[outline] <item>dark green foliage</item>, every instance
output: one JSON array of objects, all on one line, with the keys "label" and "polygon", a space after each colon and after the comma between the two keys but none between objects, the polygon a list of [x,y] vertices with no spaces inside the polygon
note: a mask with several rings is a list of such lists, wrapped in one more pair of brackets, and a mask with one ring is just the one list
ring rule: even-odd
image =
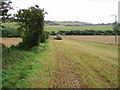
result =
[{"label": "dark green foliage", "polygon": [[52,35],[56,35],[56,34],[53,30],[51,34]]},{"label": "dark green foliage", "polygon": [[11,15],[12,14],[8,14],[8,11],[11,9],[13,9],[10,4],[12,3],[11,0],[1,0],[0,3],[0,12],[3,14],[0,14],[1,17],[2,15],[2,18],[1,19],[3,23],[10,21],[8,20]]},{"label": "dark green foliage", "polygon": [[50,38],[49,37],[49,33],[50,32],[46,31],[46,39]]},{"label": "dark green foliage", "polygon": [[[92,30],[86,30],[82,31],[77,30],[73,31],[61,31],[57,32],[58,34],[65,35],[115,35],[115,30],[110,30],[102,31],[98,30],[100,31]],[[119,36],[120,34],[120,29],[118,28],[117,27],[116,32]],[[54,35],[52,32],[51,35]]]},{"label": "dark green foliage", "polygon": [[45,31],[43,31],[40,38],[40,43],[44,43],[46,40],[47,39],[49,38],[49,32]]},{"label": "dark green foliage", "polygon": [[97,35],[104,35],[105,31],[99,31],[95,32],[96,34]]},{"label": "dark green foliage", "polygon": [[108,30],[104,32],[104,35],[114,35],[114,31]]},{"label": "dark green foliage", "polygon": [[31,7],[28,9],[22,9],[17,12],[19,13],[15,15],[15,18],[18,18],[14,20],[16,21],[14,22],[18,22],[19,27],[18,30],[20,33],[23,40],[23,41],[20,45],[21,48],[25,47],[23,48],[26,49],[24,48],[28,49],[31,48],[35,46],[38,46],[41,40],[39,39],[42,39],[44,35],[42,35],[44,31],[43,32],[44,28],[44,16],[45,12],[44,14],[44,9],[40,9],[37,5],[35,7]]},{"label": "dark green foliage", "polygon": [[43,43],[46,41],[46,33],[47,32],[43,31],[40,38],[40,42]]},{"label": "dark green foliage", "polygon": [[114,34],[116,35],[120,35],[120,23],[115,23],[114,27],[113,28]]},{"label": "dark green foliage", "polygon": [[65,35],[66,31],[60,31],[56,34]]}]

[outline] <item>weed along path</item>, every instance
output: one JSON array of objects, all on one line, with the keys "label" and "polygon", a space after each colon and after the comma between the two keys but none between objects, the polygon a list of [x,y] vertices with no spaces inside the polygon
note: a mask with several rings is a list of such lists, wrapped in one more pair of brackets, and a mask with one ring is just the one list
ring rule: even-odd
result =
[{"label": "weed along path", "polygon": [[[22,54],[19,50],[20,55],[25,55],[22,60],[16,61],[16,63],[8,67],[3,68],[3,87],[24,88],[117,88],[118,86],[118,46],[114,45],[109,45],[90,42],[70,39],[64,36],[62,40],[54,40],[53,37],[50,38],[48,43],[46,44],[41,44],[41,47],[39,47],[38,51],[21,51],[25,54]],[[11,51],[11,56],[14,56],[14,54],[19,52],[16,49],[15,51]],[[5,58],[2,59],[5,60]]]}]

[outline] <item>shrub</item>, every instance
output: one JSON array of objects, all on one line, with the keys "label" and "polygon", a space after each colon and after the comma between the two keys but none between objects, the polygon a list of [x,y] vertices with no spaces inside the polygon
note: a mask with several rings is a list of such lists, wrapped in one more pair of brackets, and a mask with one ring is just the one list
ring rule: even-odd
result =
[{"label": "shrub", "polygon": [[46,33],[46,39],[50,38],[49,37],[49,32],[45,31]]},{"label": "shrub", "polygon": [[40,42],[43,43],[45,42],[46,38],[46,33],[47,32],[43,31],[40,37]]},{"label": "shrub", "polygon": [[23,47],[25,48],[26,46],[26,49],[31,48],[35,46],[38,46],[41,40],[40,38],[44,36],[45,35],[41,35],[43,34],[44,24],[44,16],[45,12],[44,14],[44,9],[40,9],[38,5],[34,6],[36,7],[31,7],[27,9],[22,9],[17,12],[19,13],[15,15],[15,22],[18,22],[19,26],[19,27],[18,29],[21,34],[21,36],[23,40],[23,41],[20,45],[21,49]]},{"label": "shrub", "polygon": [[56,34],[53,30],[51,34],[52,35],[56,35]]}]

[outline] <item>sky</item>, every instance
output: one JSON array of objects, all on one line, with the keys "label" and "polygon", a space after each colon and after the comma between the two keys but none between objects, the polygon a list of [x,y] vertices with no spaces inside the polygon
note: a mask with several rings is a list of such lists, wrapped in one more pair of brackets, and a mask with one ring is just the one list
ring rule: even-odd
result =
[{"label": "sky", "polygon": [[15,12],[15,10],[21,9],[31,7],[29,6],[39,5],[40,8],[44,8],[44,9],[48,14],[45,15],[45,20],[60,21],[76,21],[89,22],[94,24],[103,23],[113,23],[115,21],[115,17],[110,15],[116,14],[117,16],[118,14],[118,1],[120,1],[120,0],[12,0],[12,6],[16,9],[13,11],[11,12]]}]

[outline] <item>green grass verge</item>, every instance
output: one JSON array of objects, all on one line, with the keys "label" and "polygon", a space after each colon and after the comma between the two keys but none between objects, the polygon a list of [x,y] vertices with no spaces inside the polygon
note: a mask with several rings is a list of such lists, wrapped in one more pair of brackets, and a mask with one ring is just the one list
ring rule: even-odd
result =
[{"label": "green grass verge", "polygon": [[[53,62],[46,59],[44,59],[44,56],[49,52],[47,51],[51,49],[47,49],[49,45],[47,44],[49,43],[44,43],[46,44],[40,44],[40,46],[38,47],[36,47],[29,51],[22,51],[14,47],[13,49],[13,47],[9,48],[3,48],[5,49],[3,58],[3,69],[2,74],[3,72],[2,76],[3,76],[2,80],[3,88],[33,88],[31,87],[35,88],[39,86],[39,87],[47,87],[48,81],[49,83],[50,78],[48,77],[47,76],[48,73],[51,73],[53,68],[52,67],[54,67],[54,65],[52,65],[51,69],[50,71],[49,69],[49,72],[45,72],[44,70],[48,70],[48,66],[52,64],[54,63]],[[51,53],[51,57],[50,58],[54,58],[53,57]],[[38,79],[39,83],[37,81]],[[49,56],[47,57],[49,58]],[[53,60],[55,59],[51,59]],[[37,84],[38,86],[36,86]]]}]

